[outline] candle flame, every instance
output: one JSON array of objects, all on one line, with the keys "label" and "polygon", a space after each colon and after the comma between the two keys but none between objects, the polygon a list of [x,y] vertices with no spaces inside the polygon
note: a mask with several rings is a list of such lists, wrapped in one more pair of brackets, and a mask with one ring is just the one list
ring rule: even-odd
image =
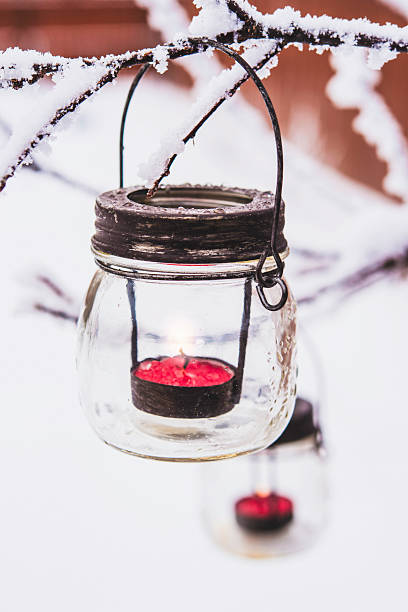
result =
[{"label": "candle flame", "polygon": [[265,498],[269,496],[271,493],[271,491],[267,489],[256,489],[255,491],[255,495],[259,497]]},{"label": "candle flame", "polygon": [[193,354],[194,348],[194,338],[195,338],[193,326],[189,320],[178,319],[176,320],[169,320],[167,328],[168,328],[168,340],[174,348],[173,349],[172,354],[179,354],[183,356],[186,355]]}]

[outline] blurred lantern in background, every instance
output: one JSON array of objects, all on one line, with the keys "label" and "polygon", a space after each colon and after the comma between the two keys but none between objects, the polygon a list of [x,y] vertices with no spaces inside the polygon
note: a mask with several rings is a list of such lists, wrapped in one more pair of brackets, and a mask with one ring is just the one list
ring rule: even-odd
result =
[{"label": "blurred lantern in background", "polygon": [[317,399],[309,400],[298,397],[292,418],[282,436],[266,450],[253,455],[202,467],[202,502],[205,525],[211,537],[222,547],[232,552],[250,557],[270,557],[298,551],[312,545],[319,535],[326,522],[327,516],[328,487],[326,462]]}]

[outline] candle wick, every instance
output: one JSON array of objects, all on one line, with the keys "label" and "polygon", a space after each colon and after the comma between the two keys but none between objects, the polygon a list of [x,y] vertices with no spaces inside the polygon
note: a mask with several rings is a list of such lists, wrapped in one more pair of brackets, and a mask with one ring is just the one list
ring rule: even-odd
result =
[{"label": "candle wick", "polygon": [[179,351],[180,355],[184,358],[183,366],[182,366],[184,370],[185,370],[189,363],[190,362],[190,358],[187,356],[185,354],[182,348],[180,347]]}]

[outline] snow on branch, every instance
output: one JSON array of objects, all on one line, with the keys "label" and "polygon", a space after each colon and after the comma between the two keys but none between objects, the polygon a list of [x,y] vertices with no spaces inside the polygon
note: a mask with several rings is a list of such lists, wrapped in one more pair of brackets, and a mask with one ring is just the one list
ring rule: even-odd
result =
[{"label": "snow on branch", "polygon": [[16,47],[14,48],[9,48],[0,53],[0,88],[6,88],[11,87],[18,90],[26,84],[32,84],[47,75],[53,74],[69,66],[69,64],[76,62],[85,65],[91,65],[81,58],[75,59],[66,58],[59,56],[54,56],[50,53],[42,53],[34,50],[24,51]]},{"label": "snow on branch", "polygon": [[[198,16],[194,18],[190,27],[190,32],[196,36],[208,36],[215,35],[217,31],[211,18],[215,6],[225,6],[239,21],[241,26],[236,32],[236,42],[242,42],[242,35],[253,39],[258,38],[281,39],[288,43],[304,43],[314,45],[324,45],[336,47],[343,45],[379,48],[398,53],[408,51],[408,27],[402,28],[393,24],[388,23],[384,25],[372,22],[365,18],[351,19],[332,18],[326,15],[320,16],[302,16],[300,12],[288,6],[282,9],[278,9],[272,14],[263,14],[245,0],[195,0],[195,4],[203,8]],[[218,33],[225,32],[225,28]]]},{"label": "snow on branch", "polygon": [[337,299],[341,301],[355,293],[389,276],[391,274],[406,274],[408,267],[408,248],[403,253],[395,256],[390,255],[388,258],[376,263],[368,265],[352,273],[334,281],[328,282],[319,287],[312,292],[297,299],[298,305],[306,305],[321,301],[325,298]]},{"label": "snow on branch", "polygon": [[384,190],[408,202],[408,144],[401,127],[382,97],[375,89],[380,79],[380,74],[367,65],[366,54],[365,50],[356,50],[351,54],[337,54],[331,56],[331,66],[337,71],[327,85],[327,95],[338,108],[357,108],[359,112],[352,124],[353,129],[364,137],[367,143],[375,147],[378,158],[386,162],[387,166],[387,173],[384,179]]},{"label": "snow on branch", "polygon": [[[159,147],[146,162],[140,165],[138,173],[150,189],[147,195],[152,196],[157,189],[162,179],[169,174],[170,169],[178,154],[184,150],[185,144],[195,137],[198,131],[205,121],[249,79],[248,73],[239,65],[235,65],[231,68],[225,69],[205,86],[205,92],[200,95],[192,106],[189,114],[177,128],[172,130],[163,138]],[[276,57],[282,48],[282,44],[266,41],[264,43],[248,49],[243,53],[243,57],[258,73],[261,79],[268,77],[271,69],[276,66],[278,62]]]},{"label": "snow on branch", "polygon": [[167,59],[176,59],[180,57],[191,55],[203,50],[197,41],[184,39],[177,43],[170,43],[166,45],[159,45],[155,47],[116,55],[111,54],[100,58],[67,58],[45,54],[35,51],[23,51],[17,48],[9,49],[0,53],[0,88],[9,88],[18,89],[36,82],[46,76],[61,73],[75,65],[84,69],[90,69],[96,66],[103,67],[107,70],[117,73],[123,69],[146,63],[157,64],[160,60],[160,56],[166,55]]},{"label": "snow on branch", "polygon": [[8,49],[0,54],[0,86],[18,88],[27,83],[33,83],[45,76],[62,70],[73,62],[79,62],[85,67],[91,67],[96,64],[103,65],[107,68],[117,70],[145,63],[156,63],[158,54],[166,54],[169,60],[205,51],[206,47],[197,40],[198,36],[213,37],[225,44],[241,43],[251,39],[270,39],[281,40],[287,43],[305,43],[313,45],[338,47],[342,45],[369,47],[397,53],[408,52],[408,26],[403,28],[390,24],[381,25],[365,19],[342,19],[325,16],[302,16],[300,12],[288,6],[265,16],[245,0],[194,0],[201,9],[199,15],[192,20],[190,27],[190,35],[178,33],[174,41],[156,48],[139,50],[118,55],[110,55],[99,58],[77,58],[71,59],[33,51],[22,51],[16,48]]},{"label": "snow on branch", "polygon": [[90,69],[84,70],[77,63],[65,70],[64,75],[58,75],[57,83],[51,93],[47,94],[45,102],[41,108],[37,108],[33,118],[24,127],[22,131],[16,130],[11,136],[3,148],[0,163],[0,192],[4,189],[8,179],[12,177],[19,166],[24,163],[30,163],[33,150],[46,138],[51,135],[54,127],[69,113],[74,111],[81,103],[92,95],[107,83],[112,81],[118,73],[112,69],[107,71],[104,65],[95,65]]},{"label": "snow on branch", "polygon": [[[30,123],[13,133],[0,161],[0,192],[5,186],[7,181],[21,164],[29,162],[32,152],[39,143],[50,135],[63,117],[76,110],[81,103],[93,95],[105,85],[115,79],[121,70],[140,64],[152,63],[160,73],[165,71],[169,60],[201,53],[209,48],[200,37],[215,38],[218,42],[239,46],[250,41],[255,42],[264,53],[266,41],[273,41],[271,49],[278,43],[278,52],[289,44],[307,43],[319,47],[369,47],[376,50],[380,63],[393,58],[399,53],[408,51],[408,27],[402,28],[392,24],[381,25],[365,19],[339,19],[326,16],[304,16],[290,7],[277,10],[273,13],[264,15],[245,0],[194,0],[200,11],[190,24],[189,33],[176,34],[172,42],[149,49],[132,51],[119,55],[110,55],[100,58],[76,58],[72,59],[16,49],[8,49],[0,54],[0,88],[10,87],[16,89],[35,83],[44,77],[51,75],[55,83],[52,93],[47,94],[45,103]],[[213,89],[211,98],[197,103],[194,113],[194,122],[184,126],[183,143],[194,135],[197,130],[225,99],[233,94],[238,89],[243,77],[234,78],[235,70],[220,77],[219,81],[225,88],[215,96]],[[170,167],[174,155],[180,148],[180,140],[167,157],[169,164],[165,171]],[[165,6],[161,0],[153,0],[156,5]],[[198,107],[202,109],[203,117],[198,117]],[[259,58],[255,64],[263,61]],[[180,14],[177,19],[182,22]]]}]

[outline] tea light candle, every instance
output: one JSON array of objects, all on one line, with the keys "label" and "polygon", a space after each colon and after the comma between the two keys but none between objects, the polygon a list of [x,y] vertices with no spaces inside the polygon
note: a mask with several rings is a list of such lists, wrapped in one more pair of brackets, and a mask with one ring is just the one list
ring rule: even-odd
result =
[{"label": "tea light candle", "polygon": [[134,405],[141,410],[157,415],[175,418],[207,418],[221,415],[232,409],[234,405],[233,396],[235,376],[236,372],[235,367],[221,360],[203,357],[192,357],[182,354],[172,357],[148,358],[138,363],[131,373],[132,397]]},{"label": "tea light candle", "polygon": [[139,364],[134,371],[135,376],[141,379],[166,385],[170,385],[184,387],[204,387],[222,384],[232,379],[234,373],[230,367],[223,363],[212,359],[189,357],[182,354],[172,357],[166,357],[159,360],[147,359]]},{"label": "tea light candle", "polygon": [[257,493],[250,496],[239,499],[235,505],[235,514],[237,523],[246,530],[254,532],[265,532],[278,530],[290,523],[293,518],[293,503],[290,499],[272,492],[266,495],[261,495]]}]

